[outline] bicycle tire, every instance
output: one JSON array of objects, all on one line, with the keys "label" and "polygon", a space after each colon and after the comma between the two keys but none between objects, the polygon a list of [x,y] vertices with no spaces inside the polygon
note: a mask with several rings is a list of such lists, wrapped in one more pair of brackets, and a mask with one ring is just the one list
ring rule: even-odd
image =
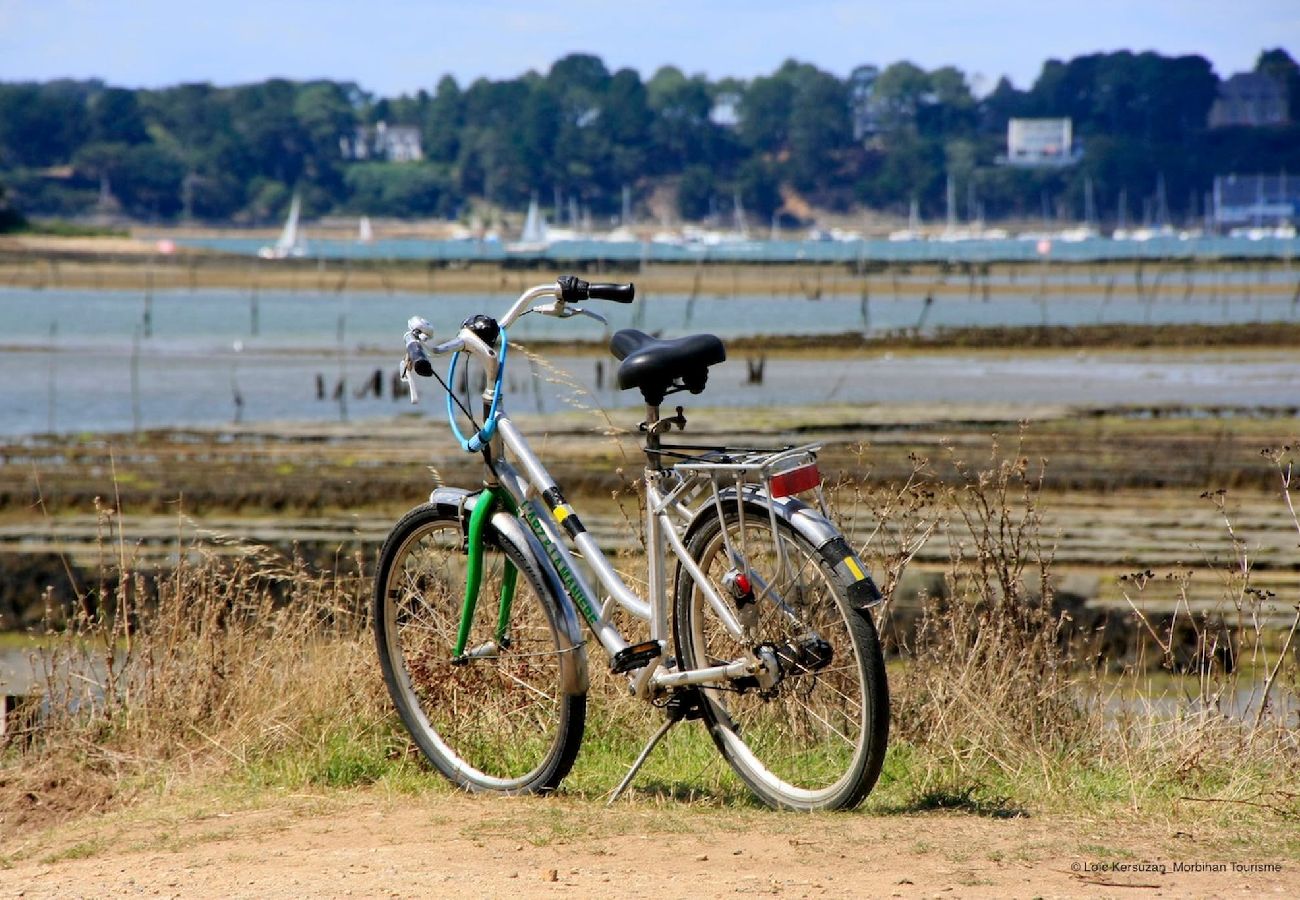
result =
[{"label": "bicycle tire", "polygon": [[[815,634],[831,646],[830,662],[815,670],[796,666],[769,692],[744,684],[702,687],[703,717],[717,747],[734,771],[762,801],[775,808],[807,811],[855,808],[870,792],[879,776],[888,740],[889,694],[882,652],[870,611],[852,606],[832,568],[811,543],[781,519],[776,532],[786,551],[786,571],[781,573],[767,507],[747,499],[744,513],[746,558],[753,571],[781,597],[786,609],[757,590],[758,640],[774,647]],[[682,669],[706,667],[733,660],[749,649],[727,632],[689,574],[679,565],[675,582],[674,621],[678,655]],[[694,528],[686,547],[734,615],[739,614],[731,595],[720,583],[722,573],[734,567],[721,536],[724,522],[734,546],[739,546],[740,516],[734,502],[726,505],[721,524],[715,510]]]},{"label": "bicycle tire", "polygon": [[375,636],[384,679],[400,717],[421,752],[443,776],[467,791],[509,794],[545,793],[554,790],[572,768],[585,727],[586,693],[566,693],[560,684],[561,644],[555,602],[533,554],[487,522],[484,529],[483,579],[467,649],[482,646],[495,636],[500,585],[506,559],[518,570],[510,617],[509,646],[498,647],[494,655],[451,662],[464,594],[466,555],[457,511],[427,503],[408,512],[395,526],[381,549],[373,602]]}]

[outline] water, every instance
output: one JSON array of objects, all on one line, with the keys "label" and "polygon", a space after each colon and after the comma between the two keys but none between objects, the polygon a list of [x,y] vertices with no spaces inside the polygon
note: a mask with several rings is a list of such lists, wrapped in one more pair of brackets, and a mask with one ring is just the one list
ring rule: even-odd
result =
[{"label": "water", "polygon": [[[829,241],[754,241],[686,246],[646,242],[562,241],[539,251],[513,252],[500,242],[403,238],[378,240],[364,244],[353,241],[310,240],[309,255],[314,258],[473,260],[533,259],[560,261],[583,259],[618,261],[679,262],[699,260],[761,262],[949,261],[974,262],[1038,260],[1038,240],[898,241],[878,240]],[[1141,241],[1116,241],[1100,238],[1078,241],[1052,241],[1050,257],[1059,261],[1256,258],[1289,258],[1300,256],[1300,238],[1252,240],[1226,237],[1175,238],[1167,237]],[[179,245],[251,256],[268,243],[263,238],[179,238]]]},{"label": "water", "polygon": [[[1300,274],[1226,272],[1211,282],[1194,283],[1189,297],[1182,282],[1165,285],[1165,298],[1146,302],[1117,286],[1093,285],[1067,274],[1047,281],[1040,300],[1037,279],[1022,278],[1015,291],[1007,278],[990,280],[988,300],[981,291],[934,294],[928,305],[918,287],[934,286],[934,279],[900,278],[899,285],[912,290],[895,296],[891,287],[876,283],[873,296],[833,295],[815,301],[800,293],[768,296],[729,296],[644,293],[631,305],[592,302],[587,305],[608,318],[611,330],[631,326],[671,335],[707,330],[724,338],[861,332],[877,335],[924,324],[925,329],[971,326],[1284,322],[1300,320]],[[341,344],[348,348],[398,348],[408,317],[424,315],[442,336],[450,336],[464,319],[476,313],[503,314],[513,296],[454,293],[424,295],[348,292],[258,292],[212,289],[155,292],[148,301],[141,292],[10,288],[0,290],[0,341],[6,348],[48,347],[54,327],[57,341],[70,351],[127,350],[138,333],[149,355],[229,349],[237,339],[247,348],[335,352]],[[522,318],[510,329],[512,338],[601,339],[605,332],[589,319],[560,320],[536,315]],[[1071,293],[1053,297],[1053,289],[1073,285]]]},{"label": "water", "polygon": [[[156,293],[148,304],[138,292],[0,290],[0,434],[8,436],[182,426],[218,426],[234,421],[363,419],[404,414],[441,417],[436,383],[426,379],[426,402],[417,408],[391,393],[406,318],[415,312],[426,316],[444,338],[471,313],[501,311],[511,298],[458,294],[432,296],[375,294],[271,293],[207,290]],[[829,360],[769,359],[760,385],[746,384],[746,355],[738,351],[713,373],[704,397],[686,399],[692,405],[762,406],[825,403],[880,404],[1126,405],[1293,405],[1300,394],[1300,362],[1290,353],[1151,353],[941,354],[862,355]],[[926,306],[920,296],[876,297],[864,308],[860,297],[753,297],[731,298],[651,295],[630,306],[600,304],[614,328],[632,325],[671,335],[709,330],[723,337],[802,334],[814,345],[818,334],[863,330],[876,334],[915,326]],[[988,301],[940,294],[926,313],[926,327],[1039,323],[1287,321],[1297,314],[1288,291],[1246,299],[1234,291],[1147,303],[1086,292],[1048,301],[994,290]],[[611,389],[615,360],[590,356],[553,357],[590,396],[582,401],[609,407],[636,406],[638,395]],[[562,407],[571,388],[535,380],[528,358],[516,353],[506,383],[510,409],[547,412]],[[511,328],[511,338],[525,343],[539,336],[602,340],[608,332],[586,318],[564,321],[530,315]],[[378,371],[383,396],[358,393]]]}]

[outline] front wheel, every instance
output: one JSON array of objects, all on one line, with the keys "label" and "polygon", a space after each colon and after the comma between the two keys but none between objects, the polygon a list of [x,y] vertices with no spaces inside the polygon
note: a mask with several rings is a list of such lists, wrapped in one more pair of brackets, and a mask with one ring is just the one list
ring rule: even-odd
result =
[{"label": "front wheel", "polygon": [[[554,602],[532,555],[488,524],[483,533],[482,585],[463,659],[453,661],[467,578],[467,556],[462,528],[455,512],[430,503],[410,511],[394,528],[381,552],[374,597],[374,625],[383,675],[399,715],[422,752],[443,775],[464,789],[512,794],[546,792],[556,788],[574,762],[584,729],[586,695],[565,693],[561,686],[563,649]],[[504,640],[499,616],[503,590],[510,595]]]},{"label": "front wheel", "polygon": [[[716,666],[752,653],[780,659],[775,680],[744,679],[703,689],[705,719],[715,743],[738,775],[763,801],[775,807],[807,811],[852,808],[861,802],[874,786],[883,762],[888,735],[889,703],[885,669],[876,629],[869,611],[852,607],[831,566],[805,538],[780,520],[774,533],[766,507],[746,500],[743,518],[731,503],[720,521],[716,516],[695,529],[687,548],[736,621],[749,622],[745,635],[731,633],[683,566],[677,573],[674,616],[682,669]],[[754,600],[736,603],[734,585],[737,572],[748,577]]]}]

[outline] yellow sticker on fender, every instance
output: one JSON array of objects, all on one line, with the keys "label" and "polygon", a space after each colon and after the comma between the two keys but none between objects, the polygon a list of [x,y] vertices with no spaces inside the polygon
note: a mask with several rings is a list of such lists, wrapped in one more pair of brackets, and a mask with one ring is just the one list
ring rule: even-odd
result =
[{"label": "yellow sticker on fender", "polygon": [[866,577],[862,570],[853,556],[846,556],[843,562],[856,579],[860,581]]},{"label": "yellow sticker on fender", "polygon": [[562,505],[554,508],[553,513],[558,523],[563,523],[566,518],[571,514],[571,510],[566,506]]}]

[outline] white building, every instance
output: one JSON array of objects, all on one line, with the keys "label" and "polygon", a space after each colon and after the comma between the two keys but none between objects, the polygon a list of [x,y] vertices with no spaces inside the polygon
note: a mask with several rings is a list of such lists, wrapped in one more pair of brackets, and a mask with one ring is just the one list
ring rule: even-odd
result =
[{"label": "white building", "polygon": [[1008,122],[1007,153],[1005,157],[999,157],[998,162],[1007,165],[1029,167],[1061,167],[1074,164],[1082,158],[1082,150],[1073,139],[1071,118],[1011,118]]},{"label": "white building", "polygon": [[381,120],[373,128],[366,126],[358,127],[352,136],[340,137],[340,148],[344,159],[361,160],[380,160],[392,162],[411,162],[423,159],[420,131],[416,126],[390,125]]}]

